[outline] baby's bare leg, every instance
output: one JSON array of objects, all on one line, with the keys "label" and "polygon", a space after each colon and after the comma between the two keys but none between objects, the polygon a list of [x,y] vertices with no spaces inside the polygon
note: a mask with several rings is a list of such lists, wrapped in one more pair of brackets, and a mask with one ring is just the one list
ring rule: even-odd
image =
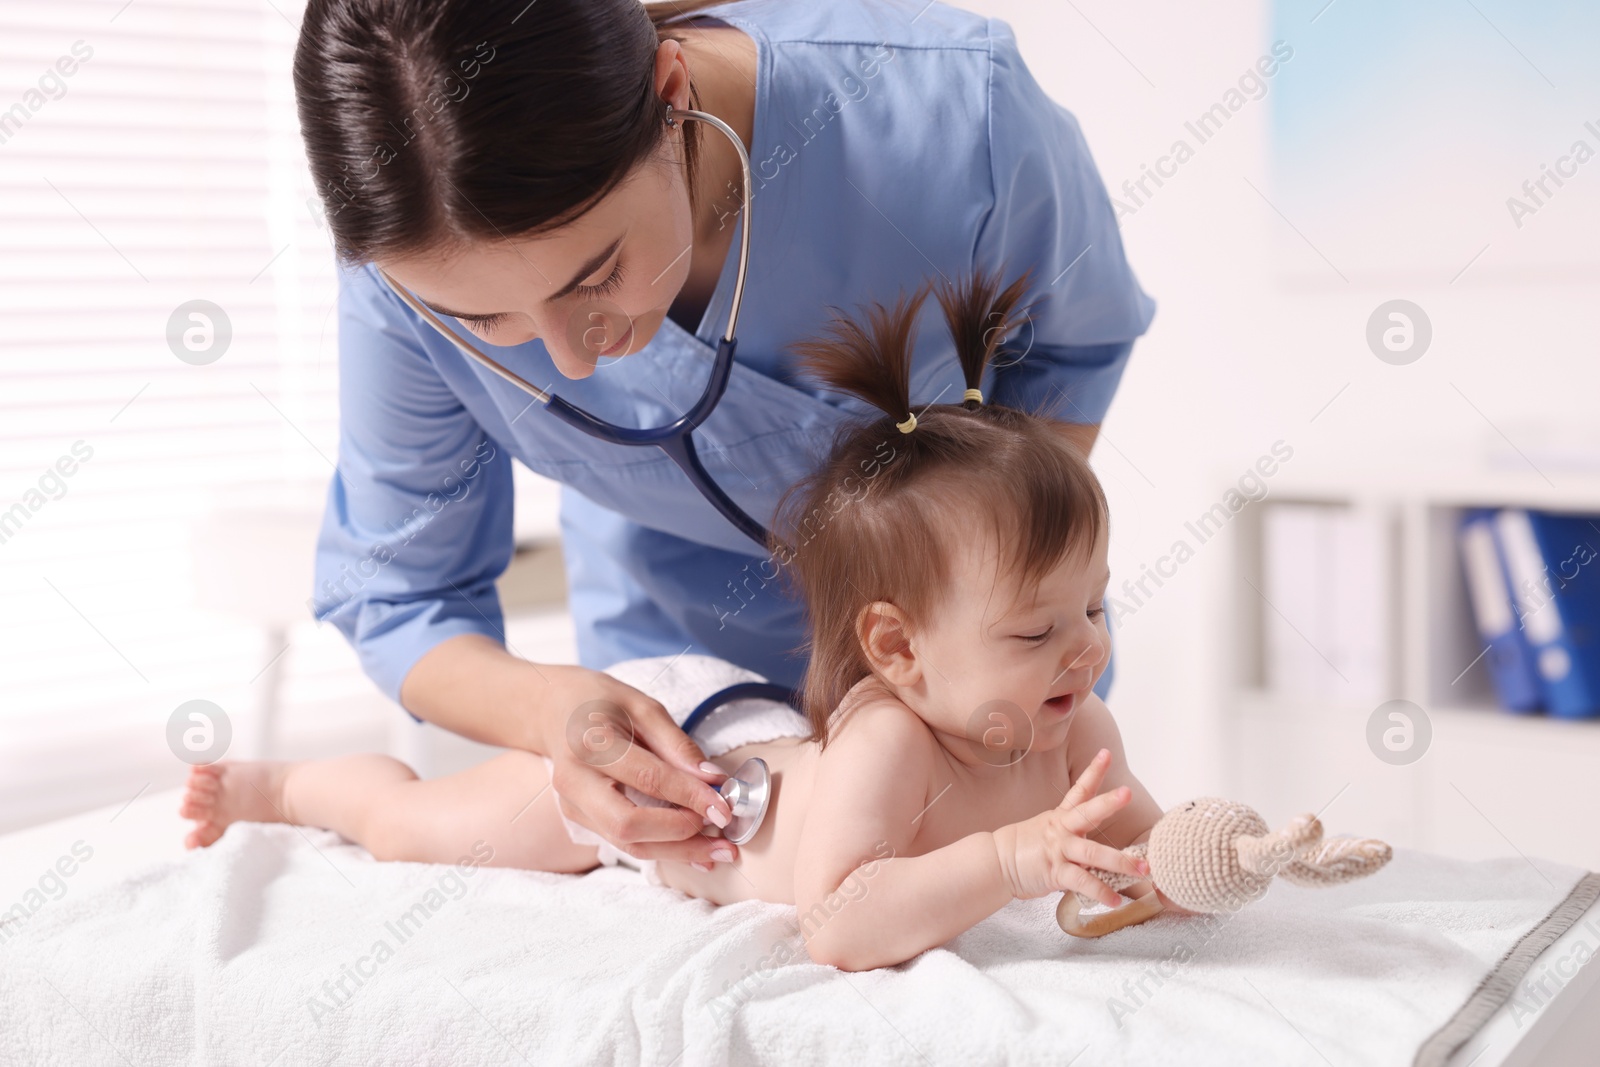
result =
[{"label": "baby's bare leg", "polygon": [[228,763],[194,769],[181,813],[199,823],[188,845],[210,845],[232,821],[284,821],[330,829],[366,847],[377,859],[448,863],[483,852],[481,842],[493,851],[486,865],[560,872],[582,872],[597,865],[597,848],[573,844],[562,824],[542,757],[512,750],[461,773],[423,781],[401,762],[376,754],[290,763]]}]

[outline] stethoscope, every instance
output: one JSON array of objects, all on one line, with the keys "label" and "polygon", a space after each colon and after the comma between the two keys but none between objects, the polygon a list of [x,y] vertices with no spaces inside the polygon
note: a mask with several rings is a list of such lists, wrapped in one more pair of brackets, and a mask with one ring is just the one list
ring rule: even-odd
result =
[{"label": "stethoscope", "polygon": [[742,222],[738,268],[725,333],[719,341],[709,379],[701,398],[680,417],[667,425],[651,428],[630,428],[613,425],[536,386],[498,363],[446,326],[433,312],[379,268],[379,275],[398,296],[464,354],[543,403],[549,413],[593,437],[612,444],[660,447],[681,469],[700,493],[729,521],[766,551],[768,531],[734,502],[711,477],[699,459],[691,433],[707,419],[722,398],[731,375],[736,345],[735,331],[747,272],[750,238],[751,171],[747,153],[737,134],[720,119],[706,112],[687,110],[675,113],[679,118],[705,121],[723,133],[737,149],[742,171]]},{"label": "stethoscope", "polygon": [[[768,531],[742,509],[716,484],[699,459],[691,433],[707,419],[721,399],[730,379],[736,345],[735,333],[748,264],[750,238],[751,172],[747,151],[734,130],[716,116],[697,110],[672,111],[668,105],[668,118],[702,120],[720,131],[735,147],[742,167],[742,219],[738,268],[725,332],[719,341],[704,394],[682,416],[667,425],[651,428],[630,428],[613,425],[520,377],[455,333],[432,311],[379,267],[378,273],[399,298],[467,356],[537,399],[551,415],[595,438],[614,444],[658,447],[678,465],[698,491],[727,520],[766,551],[768,547]],[[738,845],[750,839],[760,827],[772,795],[771,775],[765,762],[757,757],[745,761],[722,785],[719,791],[728,802],[734,817],[722,835]],[[756,697],[778,700],[797,708],[797,693],[774,683],[741,683],[725,688],[702,702],[681,726],[687,734],[714,710],[733,700]]]}]

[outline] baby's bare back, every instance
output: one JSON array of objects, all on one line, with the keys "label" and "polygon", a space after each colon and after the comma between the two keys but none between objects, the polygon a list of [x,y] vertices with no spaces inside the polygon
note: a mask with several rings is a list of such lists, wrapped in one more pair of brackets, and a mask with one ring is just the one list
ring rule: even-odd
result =
[{"label": "baby's bare back", "polygon": [[[814,741],[789,738],[739,747],[711,761],[730,773],[751,756],[765,759],[773,776],[773,797],[759,833],[741,846],[737,862],[716,864],[711,872],[702,872],[680,862],[660,861],[657,869],[665,885],[720,905],[751,898],[794,905],[795,857],[822,751]],[[906,855],[919,855],[941,848],[973,833],[991,830],[1032,817],[1057,805],[1069,789],[1066,744],[1052,752],[1031,753],[1011,766],[972,768],[941,747],[930,730],[929,741],[937,751],[932,774],[926,782],[899,780],[899,786],[920,792],[918,830]],[[898,773],[891,758],[885,761],[885,773]]]},{"label": "baby's bare back", "polygon": [[765,818],[755,837],[739,846],[739,859],[733,863],[716,863],[710,872],[702,872],[682,862],[660,861],[657,870],[664,884],[688,894],[720,905],[748,899],[794,904],[794,859],[821,749],[815,742],[793,737],[743,746],[711,760],[730,774],[749,758],[758,757],[766,761],[772,777],[773,795]]}]

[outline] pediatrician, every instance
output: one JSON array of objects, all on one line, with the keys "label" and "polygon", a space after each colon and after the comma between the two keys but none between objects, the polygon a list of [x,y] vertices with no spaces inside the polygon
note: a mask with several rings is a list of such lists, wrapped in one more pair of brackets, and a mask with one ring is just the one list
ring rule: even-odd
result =
[{"label": "pediatrician", "polygon": [[[710,863],[727,841],[698,835],[699,815],[631,804],[622,783],[700,814],[720,802],[699,750],[655,700],[600,671],[621,659],[692,652],[722,657],[792,688],[804,674],[802,614],[771,559],[714,508],[662,451],[599,441],[558,420],[521,389],[463,353],[401,297],[407,294],[516,375],[620,427],[668,424],[700,397],[734,295],[739,231],[749,225],[751,258],[739,316],[737,355],[724,397],[695,437],[708,474],[757,522],[770,526],[779,494],[819,462],[837,421],[862,409],[795,376],[785,346],[819,331],[828,313],[979,268],[1031,274],[1032,311],[983,387],[991,402],[1042,409],[1087,454],[1131,351],[1155,311],[1127,265],[1110,204],[1075,119],[1039,90],[1005,24],[924,0],[757,0],[642,5],[636,0],[310,0],[293,65],[299,112],[313,176],[345,271],[339,296],[341,443],[317,554],[316,613],[348,636],[370,678],[414,715],[476,740],[550,755],[563,812],[636,857]],[[534,664],[507,652],[495,583],[512,556],[512,458],[562,484],[560,524],[581,666]],[[595,699],[623,706],[637,739],[621,760],[591,767],[566,740],[576,710]],[[918,404],[959,401],[962,378],[947,334],[923,330],[911,390]],[[750,156],[753,200],[744,212],[738,151],[706,122],[672,119],[690,109],[715,115],[735,132]],[[528,794],[556,803],[542,780]]]}]

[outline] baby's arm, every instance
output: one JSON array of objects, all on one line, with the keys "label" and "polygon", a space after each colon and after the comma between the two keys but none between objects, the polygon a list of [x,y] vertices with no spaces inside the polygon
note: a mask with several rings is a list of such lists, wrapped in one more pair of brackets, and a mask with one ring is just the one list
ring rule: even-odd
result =
[{"label": "baby's arm", "polygon": [[1164,811],[1129,769],[1118,727],[1109,709],[1099,697],[1091,692],[1076,711],[1067,739],[1067,762],[1070,781],[1075,783],[1086,772],[1095,755],[1103,748],[1111,752],[1111,762],[1104,779],[1105,790],[1127,785],[1132,795],[1130,802],[1121,810],[1104,821],[1090,836],[1119,849],[1145,840]]},{"label": "baby's arm", "polygon": [[[1068,737],[1068,764],[1071,781],[1077,782],[1097,752],[1103,748],[1111,752],[1111,766],[1105,777],[1105,787],[1128,786],[1132,792],[1132,799],[1126,807],[1103,822],[1090,836],[1119,849],[1146,841],[1164,811],[1128,768],[1118,727],[1109,709],[1097,695],[1090,693],[1077,712]],[[1195,914],[1178,906],[1157,890],[1158,898],[1168,912],[1184,915]],[[1147,879],[1126,888],[1123,893],[1135,897],[1142,895],[1149,883]]]},{"label": "baby's arm", "polygon": [[821,755],[795,858],[795,895],[799,922],[812,959],[850,971],[897,964],[960,933],[1010,901],[988,835],[975,834],[921,857],[906,857],[919,828],[923,809],[928,803],[936,743],[926,725],[910,711],[895,703],[858,705],[846,727]]},{"label": "baby's arm", "polygon": [[[799,922],[812,959],[851,971],[898,964],[961,933],[1016,898],[1016,870],[1003,867],[993,832],[978,832],[920,856],[905,855],[914,843],[925,809],[941,801],[930,793],[937,743],[925,724],[901,704],[889,702],[858,707],[850,724],[822,755],[796,854],[795,892]],[[1077,839],[1073,846],[1088,862],[1133,873],[1131,860],[1107,846]],[[1062,880],[1110,902],[1117,895],[1080,868],[1062,864]],[[1124,801],[1104,795],[1089,803],[1107,812]]]}]

